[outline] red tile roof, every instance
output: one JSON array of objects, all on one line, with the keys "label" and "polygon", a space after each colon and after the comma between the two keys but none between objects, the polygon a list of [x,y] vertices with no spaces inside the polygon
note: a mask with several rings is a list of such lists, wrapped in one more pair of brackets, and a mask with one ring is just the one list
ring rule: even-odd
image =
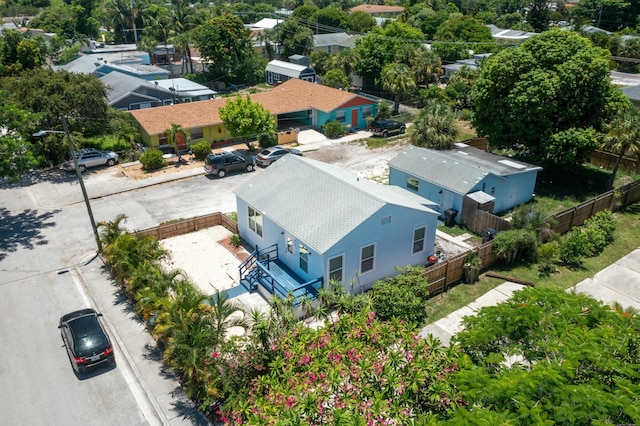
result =
[{"label": "red tile roof", "polygon": [[[298,79],[291,79],[266,92],[249,95],[253,101],[261,104],[274,115],[300,111],[310,109],[316,109],[326,112],[339,108],[346,104],[364,100],[368,103],[375,103],[353,93],[328,87],[320,84],[311,83]],[[222,123],[219,113],[219,108],[226,105],[228,98],[214,98],[216,99],[129,111],[147,133],[151,135],[162,133],[173,124],[180,124],[184,129],[209,126],[215,124]]]},{"label": "red tile roof", "polygon": [[404,11],[404,7],[400,6],[373,5],[373,4],[361,4],[350,9],[351,13],[355,12],[360,11],[370,14],[379,13],[401,13]]}]

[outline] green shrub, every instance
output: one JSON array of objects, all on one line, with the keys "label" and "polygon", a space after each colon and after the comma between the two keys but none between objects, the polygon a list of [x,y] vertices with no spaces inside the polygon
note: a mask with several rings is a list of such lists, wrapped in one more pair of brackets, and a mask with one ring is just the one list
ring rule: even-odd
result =
[{"label": "green shrub", "polygon": [[498,257],[507,264],[512,264],[520,260],[535,261],[537,256],[537,241],[535,233],[522,229],[503,231],[497,234],[493,241],[493,250]]},{"label": "green shrub", "polygon": [[241,243],[241,239],[239,235],[240,234],[233,234],[230,238],[230,242],[233,247],[236,248],[240,247]]},{"label": "green shrub", "polygon": [[333,121],[325,123],[324,127],[325,135],[329,138],[337,138],[343,135],[344,134],[344,130],[340,122],[336,121]]},{"label": "green shrub", "polygon": [[463,108],[460,113],[460,119],[466,121],[470,121],[472,117],[472,111],[468,109],[464,108]]},{"label": "green shrub", "polygon": [[560,249],[558,243],[554,241],[555,242],[551,242],[543,244],[538,248],[538,256],[539,264],[538,269],[540,276],[548,276],[556,270],[554,264],[557,260],[559,255]]},{"label": "green shrub", "polygon": [[258,142],[260,147],[264,149],[264,148],[268,148],[277,145],[278,140],[277,139],[277,135],[274,133],[264,133],[259,135]]},{"label": "green shrub", "polygon": [[191,151],[197,160],[203,161],[206,157],[208,155],[211,153],[211,149],[210,144],[209,142],[204,141],[199,143],[198,143],[191,146]]},{"label": "green shrub", "polygon": [[140,160],[143,170],[147,171],[151,171],[159,169],[165,166],[166,162],[161,151],[156,149],[147,150],[141,155]]},{"label": "green shrub", "polygon": [[426,317],[425,304],[429,297],[427,287],[428,283],[424,274],[424,269],[420,267],[408,267],[402,269],[400,274],[394,277],[378,281],[373,286],[371,293],[373,308],[377,316],[382,320],[388,320],[396,318],[415,323],[423,323]]},{"label": "green shrub", "polygon": [[614,232],[616,228],[616,221],[613,215],[610,211],[601,211],[586,221],[584,225],[578,228],[573,228],[565,237],[562,246],[560,257],[561,261],[569,265],[581,266],[583,257],[591,257],[599,255],[604,249],[608,245],[614,241]]},{"label": "green shrub", "polygon": [[617,226],[617,222],[610,210],[606,210],[599,212],[585,222],[585,226],[597,228],[602,231],[605,239],[606,245],[613,243],[614,239],[614,233]]}]

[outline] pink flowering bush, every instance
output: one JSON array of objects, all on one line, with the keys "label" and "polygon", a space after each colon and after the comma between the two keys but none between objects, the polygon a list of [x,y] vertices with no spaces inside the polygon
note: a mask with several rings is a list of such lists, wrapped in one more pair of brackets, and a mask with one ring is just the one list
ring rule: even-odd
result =
[{"label": "pink flowering bush", "polygon": [[376,319],[373,312],[366,311],[351,315],[343,315],[337,322],[316,330],[299,325],[290,334],[282,336],[277,343],[276,353],[265,374],[257,376],[248,395],[248,402],[239,398],[226,405],[231,411],[224,417],[229,424],[281,424],[286,421],[315,425],[334,424],[382,424],[386,425],[405,424],[412,419],[424,418],[427,414],[438,414],[446,417],[460,401],[456,389],[448,383],[447,377],[457,369],[458,350],[454,348],[443,348],[437,339],[421,339],[401,321],[383,322]]}]

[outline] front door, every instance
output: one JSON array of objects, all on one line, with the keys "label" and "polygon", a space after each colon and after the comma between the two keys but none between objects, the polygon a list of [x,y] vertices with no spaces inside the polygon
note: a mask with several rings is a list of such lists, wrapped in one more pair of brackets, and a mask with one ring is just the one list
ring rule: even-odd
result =
[{"label": "front door", "polygon": [[351,118],[351,128],[355,130],[357,127],[358,129],[358,111],[357,109],[353,109],[352,111]]}]

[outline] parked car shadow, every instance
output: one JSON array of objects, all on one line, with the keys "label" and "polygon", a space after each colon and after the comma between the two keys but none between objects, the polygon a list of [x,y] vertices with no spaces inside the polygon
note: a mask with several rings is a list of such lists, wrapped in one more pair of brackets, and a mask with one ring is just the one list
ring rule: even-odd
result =
[{"label": "parked car shadow", "polygon": [[37,210],[24,210],[21,212],[15,213],[5,208],[0,207],[0,262],[10,253],[15,251],[20,247],[31,250],[35,248],[35,246],[48,244],[48,240],[43,235],[42,230],[56,225],[56,221],[51,221],[56,213],[60,213],[60,210],[56,210],[39,215]]}]

